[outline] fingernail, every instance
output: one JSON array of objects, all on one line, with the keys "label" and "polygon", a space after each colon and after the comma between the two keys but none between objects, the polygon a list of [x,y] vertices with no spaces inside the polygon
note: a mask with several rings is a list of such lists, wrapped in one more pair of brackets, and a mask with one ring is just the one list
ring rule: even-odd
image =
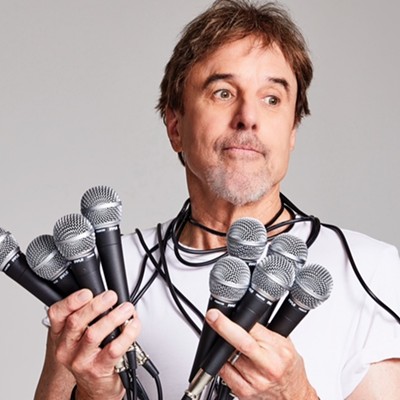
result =
[{"label": "fingernail", "polygon": [[212,323],[216,321],[218,318],[218,312],[219,311],[212,309],[207,312],[206,317],[207,321]]},{"label": "fingernail", "polygon": [[110,291],[106,291],[102,296],[102,298],[103,302],[108,303],[113,300],[115,300],[116,295],[115,294],[115,293]]},{"label": "fingernail", "polygon": [[123,303],[118,307],[122,312],[133,312],[131,303],[127,302]]},{"label": "fingernail", "polygon": [[92,297],[92,293],[88,290],[82,290],[78,295],[78,300],[82,302],[85,302],[91,299]]}]

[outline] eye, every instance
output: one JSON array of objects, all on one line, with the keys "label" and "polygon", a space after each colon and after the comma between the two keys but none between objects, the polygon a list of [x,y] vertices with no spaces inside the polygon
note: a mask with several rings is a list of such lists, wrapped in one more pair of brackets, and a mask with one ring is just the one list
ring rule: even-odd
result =
[{"label": "eye", "polygon": [[280,103],[280,99],[277,97],[273,95],[269,95],[271,96],[267,96],[262,100],[267,104],[273,106],[275,106],[279,104]]},{"label": "eye", "polygon": [[227,100],[231,98],[232,97],[232,93],[227,89],[220,89],[214,92],[214,96],[223,100]]}]

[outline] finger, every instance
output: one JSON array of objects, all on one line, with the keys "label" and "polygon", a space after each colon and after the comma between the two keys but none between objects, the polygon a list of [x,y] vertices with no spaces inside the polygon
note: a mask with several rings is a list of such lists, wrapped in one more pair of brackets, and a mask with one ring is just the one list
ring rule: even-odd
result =
[{"label": "finger", "polygon": [[93,297],[93,295],[91,291],[87,289],[81,289],[62,300],[54,304],[49,308],[48,312],[48,316],[50,320],[52,333],[58,335],[62,330],[68,317],[73,313],[85,306]]},{"label": "finger", "polygon": [[98,357],[99,362],[104,365],[109,366],[110,368],[115,366],[124,354],[128,351],[132,350],[131,346],[137,339],[139,335],[141,328],[140,320],[136,316],[127,321],[122,330],[120,335],[106,346],[101,352]]},{"label": "finger", "polygon": [[[130,336],[128,335],[129,329],[127,329],[131,322],[125,322],[131,319],[134,313],[134,307],[130,302],[126,302],[111,311],[85,330],[80,341],[80,354],[82,358],[90,358],[93,354],[98,352],[99,347],[109,335],[117,330],[119,334],[119,327],[125,323],[127,331],[124,335],[118,334],[118,341],[116,337],[112,342],[108,344],[108,351],[110,351],[110,346],[111,344],[112,353],[110,358],[113,359],[122,355],[133,341],[133,339],[129,344]],[[113,344],[115,340],[117,344]]]},{"label": "finger", "polygon": [[215,309],[211,309],[207,312],[206,317],[207,323],[221,336],[241,353],[249,356],[255,352],[260,348],[259,347],[256,341],[248,332],[225,316],[219,311]]},{"label": "finger", "polygon": [[103,315],[110,310],[117,300],[117,296],[115,292],[111,291],[106,291],[95,297],[78,310],[68,316],[65,322],[65,327],[60,337],[67,343],[74,343],[80,341],[82,336],[88,328],[88,326],[92,324]]}]

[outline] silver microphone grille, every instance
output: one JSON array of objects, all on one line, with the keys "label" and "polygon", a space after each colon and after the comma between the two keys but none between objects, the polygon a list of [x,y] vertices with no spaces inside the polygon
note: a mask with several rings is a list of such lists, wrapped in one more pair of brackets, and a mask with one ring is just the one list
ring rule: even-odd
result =
[{"label": "silver microphone grille", "polygon": [[231,255],[247,261],[255,261],[259,259],[265,250],[267,242],[267,234],[265,226],[257,219],[248,217],[237,219],[230,227],[227,234],[227,245],[228,253]]},{"label": "silver microphone grille", "polygon": [[94,251],[95,245],[95,234],[93,226],[87,218],[80,214],[68,214],[57,221],[53,230],[54,241],[60,253],[68,260],[74,260],[85,256]]},{"label": "silver microphone grille", "polygon": [[253,272],[250,286],[258,292],[259,292],[271,301],[276,301],[286,294],[293,284],[295,277],[295,270],[293,264],[280,255],[269,255],[258,262]]},{"label": "silver microphone grille", "polygon": [[35,273],[42,278],[52,281],[55,279],[67,270],[70,263],[60,254],[55,244],[53,236],[49,235],[41,235],[31,241],[26,250],[26,256],[28,264]]},{"label": "silver microphone grille", "polygon": [[308,310],[314,309],[324,302],[330,295],[333,285],[333,281],[329,272],[323,267],[317,264],[310,264],[305,266],[297,272],[296,279],[290,291],[290,296],[295,303]]},{"label": "silver microphone grille", "polygon": [[0,271],[2,271],[7,264],[12,258],[12,257],[20,251],[19,246],[17,242],[11,233],[0,228]]},{"label": "silver microphone grille", "polygon": [[287,233],[283,233],[273,239],[269,245],[267,254],[276,254],[280,255],[293,262],[296,268],[301,268],[305,263],[307,259],[308,253],[308,249],[306,245],[302,240],[295,236]]},{"label": "silver microphone grille", "polygon": [[218,260],[213,267],[210,273],[209,282],[210,292],[213,297],[221,301],[229,303],[236,303],[243,297],[249,285],[251,276],[250,269],[244,261],[238,258],[230,256],[226,256]]},{"label": "silver microphone grille", "polygon": [[117,193],[112,188],[105,186],[97,186],[87,190],[83,195],[81,199],[81,213],[91,222],[95,229],[104,228],[117,225],[120,223],[122,215],[122,203]]}]

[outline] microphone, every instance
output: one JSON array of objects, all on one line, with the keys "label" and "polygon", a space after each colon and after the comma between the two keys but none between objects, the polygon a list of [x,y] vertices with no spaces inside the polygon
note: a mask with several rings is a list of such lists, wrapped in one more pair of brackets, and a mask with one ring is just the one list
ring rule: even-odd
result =
[{"label": "microphone", "polygon": [[323,267],[317,264],[311,264],[305,266],[297,272],[295,281],[288,295],[275,315],[268,327],[271,330],[280,334],[286,338],[307,314],[310,310],[316,308],[329,298],[333,285],[333,281],[329,272]]},{"label": "microphone", "polygon": [[[230,316],[237,304],[242,298],[247,290],[249,285],[251,276],[249,268],[245,262],[238,258],[229,255],[218,260],[213,267],[210,273],[209,282],[210,293],[211,293],[207,309],[216,308],[222,312],[225,316]],[[199,369],[201,364],[215,341],[219,336],[205,321],[204,323],[189,379],[190,382]]]},{"label": "microphone", "polygon": [[26,258],[29,265],[36,274],[42,278],[53,283],[63,294],[67,296],[80,289],[80,288],[69,268],[71,263],[63,257],[56,247],[53,236],[49,235],[41,235],[31,241],[26,250]]},{"label": "microphone", "polygon": [[108,288],[116,292],[118,296],[118,305],[129,300],[129,292],[127,282],[121,239],[119,224],[121,220],[122,210],[122,203],[117,193],[112,189],[106,186],[97,186],[87,190],[83,195],[81,199],[81,212],[91,223],[95,231],[96,245],[100,258],[102,268]]},{"label": "microphone", "polygon": [[[287,261],[291,262],[295,270],[295,274],[305,263],[308,255],[308,249],[306,245],[302,240],[295,236],[287,233],[282,233],[274,238],[268,246],[267,255],[278,255],[284,257]],[[263,325],[266,326],[274,310],[277,303],[272,307],[271,306],[260,319],[258,322]]]},{"label": "microphone", "polygon": [[54,303],[62,299],[61,295],[54,286],[50,286],[49,282],[41,278],[34,273],[28,265],[25,256],[21,251],[17,242],[11,233],[0,228],[0,271],[2,271],[11,278],[27,290],[46,305],[50,306]]},{"label": "microphone", "polygon": [[267,244],[267,234],[265,226],[257,219],[249,217],[244,217],[237,220],[231,225],[227,233],[227,250],[229,255],[237,257],[247,262],[250,268],[252,269],[256,266],[257,261],[263,254]]},{"label": "microphone", "polygon": [[[128,287],[119,225],[121,221],[122,211],[122,203],[116,191],[109,187],[105,186],[96,186],[87,190],[83,195],[81,199],[81,213],[93,226],[95,235],[96,245],[100,258],[102,268],[108,289],[115,291],[118,297],[116,305],[130,301],[129,291]],[[148,356],[143,350],[137,341],[127,353],[128,362],[132,370],[136,370],[137,364],[143,366],[154,378],[159,372]]]},{"label": "microphone", "polygon": [[292,262],[296,270],[302,268],[305,263],[307,259],[308,253],[308,249],[306,245],[302,240],[295,236],[287,233],[282,233],[277,236],[273,239],[269,245],[267,253],[268,255],[272,254],[276,254],[280,255],[284,257],[288,260]]},{"label": "microphone", "polygon": [[[236,323],[247,331],[251,329],[263,314],[281,298],[290,288],[294,280],[294,266],[284,258],[280,256],[270,255],[257,264],[253,272],[250,286],[234,313],[232,315],[231,320]],[[218,373],[224,364],[235,350],[233,346],[220,337],[215,342],[194,378],[191,382],[182,400],[195,399],[201,394],[204,388]]]}]

